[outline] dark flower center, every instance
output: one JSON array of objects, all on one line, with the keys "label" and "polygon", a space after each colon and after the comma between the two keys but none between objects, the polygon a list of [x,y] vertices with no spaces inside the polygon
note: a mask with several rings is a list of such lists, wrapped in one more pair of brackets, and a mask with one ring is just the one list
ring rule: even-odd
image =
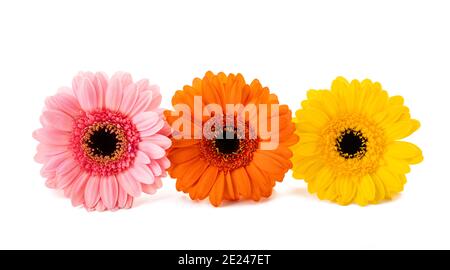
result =
[{"label": "dark flower center", "polygon": [[247,125],[245,135],[244,133],[241,137],[235,128],[231,127],[227,127],[223,128],[223,132],[217,132],[212,139],[203,138],[200,147],[201,154],[203,159],[213,166],[217,167],[223,171],[229,171],[246,166],[250,163],[253,158],[253,153],[257,150],[259,143],[259,139],[249,139],[248,128]]},{"label": "dark flower center", "polygon": [[223,138],[216,138],[214,142],[214,144],[218,152],[222,154],[229,154],[236,153],[239,149],[241,140],[237,138],[237,136],[235,132],[229,131],[224,131],[223,136]]},{"label": "dark flower center", "polygon": [[365,156],[366,150],[367,138],[363,136],[362,132],[351,129],[347,129],[341,133],[339,137],[336,140],[336,146],[337,150],[341,156],[347,159],[352,158],[361,158]]},{"label": "dark flower center", "polygon": [[119,140],[117,138],[115,133],[108,132],[106,129],[100,129],[102,130],[95,131],[90,138],[90,139],[87,143],[87,144],[93,151],[94,155],[109,156],[110,156],[115,152],[118,145]]},{"label": "dark flower center", "polygon": [[83,147],[86,154],[93,159],[102,162],[107,162],[111,161],[116,160],[123,154],[126,148],[127,142],[126,137],[123,131],[119,126],[107,123],[98,123],[89,127],[83,137]]}]

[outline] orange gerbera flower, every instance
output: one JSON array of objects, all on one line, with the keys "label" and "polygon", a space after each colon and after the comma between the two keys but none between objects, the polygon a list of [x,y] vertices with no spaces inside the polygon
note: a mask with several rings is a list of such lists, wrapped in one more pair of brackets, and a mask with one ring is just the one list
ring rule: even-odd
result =
[{"label": "orange gerbera flower", "polygon": [[[192,200],[201,200],[207,197],[214,206],[219,206],[223,200],[236,201],[240,199],[251,199],[258,202],[262,197],[269,197],[276,182],[283,180],[285,173],[293,166],[289,159],[293,155],[288,147],[298,142],[298,137],[294,134],[295,126],[291,121],[291,112],[287,105],[279,105],[277,96],[270,93],[268,87],[262,87],[259,81],[255,79],[248,85],[241,74],[228,74],[220,73],[216,75],[208,71],[203,79],[195,78],[191,86],[185,86],[182,91],[177,91],[171,100],[176,111],[165,111],[165,117],[174,130],[173,144],[168,153],[172,166],[168,170],[170,175],[177,180],[176,189],[189,194]],[[231,105],[235,110],[229,110]]]}]

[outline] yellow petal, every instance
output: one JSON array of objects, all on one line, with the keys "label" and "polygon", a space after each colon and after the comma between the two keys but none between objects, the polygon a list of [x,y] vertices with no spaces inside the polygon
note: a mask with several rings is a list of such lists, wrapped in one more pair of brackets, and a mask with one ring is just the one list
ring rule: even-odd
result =
[{"label": "yellow petal", "polygon": [[319,149],[317,145],[317,143],[300,143],[295,147],[294,148],[297,154],[303,156],[311,156],[319,154]]},{"label": "yellow petal", "polygon": [[387,139],[394,141],[397,140],[402,139],[412,134],[420,125],[417,120],[412,119],[410,120],[403,120],[395,123],[387,127],[385,131]]},{"label": "yellow petal", "polygon": [[322,166],[321,162],[314,158],[309,158],[311,159],[305,159],[297,164],[294,165],[293,176],[294,178],[301,179],[310,180],[308,179],[309,177],[307,176],[315,176]]},{"label": "yellow petal", "polygon": [[324,191],[319,191],[318,196],[321,199],[326,199],[331,201],[335,201],[337,197],[337,182],[335,181],[333,181],[328,188]]},{"label": "yellow petal", "polygon": [[419,121],[414,119],[413,118],[413,123],[411,129],[411,133],[415,132],[416,130],[420,128],[420,126],[421,126]]},{"label": "yellow petal", "polygon": [[337,115],[339,111],[339,107],[334,95],[329,91],[321,91],[320,94],[320,105],[315,105],[314,107],[321,110],[325,113],[330,117],[333,117]]},{"label": "yellow petal", "polygon": [[387,92],[380,89],[372,88],[369,94],[370,96],[366,102],[367,105],[364,110],[366,114],[370,116],[384,110],[384,108],[386,105],[388,100],[388,96]]},{"label": "yellow petal", "polygon": [[317,192],[315,177],[314,178],[310,178],[307,182],[308,183],[307,188],[308,192],[311,194],[313,194]]},{"label": "yellow petal", "polygon": [[421,155],[417,156],[413,158],[407,160],[408,163],[411,164],[417,164],[423,161],[423,157],[424,156]]},{"label": "yellow petal", "polygon": [[402,174],[397,176],[399,177],[399,178],[402,184],[405,185],[407,181],[406,176]]},{"label": "yellow petal", "polygon": [[376,174],[379,178],[385,185],[388,190],[392,192],[401,192],[403,189],[403,184],[401,180],[398,176],[394,174],[385,167],[381,167],[377,170]]},{"label": "yellow petal", "polygon": [[365,206],[369,204],[369,202],[365,197],[363,194],[362,188],[361,190],[360,187],[357,191],[354,201],[356,203],[360,206]]},{"label": "yellow petal", "polygon": [[366,106],[367,101],[367,97],[372,86],[372,82],[370,80],[366,79],[362,81],[358,90],[356,93],[355,102],[355,110],[356,112],[360,112],[364,110]]},{"label": "yellow petal", "polygon": [[305,176],[304,172],[300,170],[297,168],[293,168],[293,175],[292,173],[293,178],[298,179],[304,179],[305,177]]},{"label": "yellow petal", "polygon": [[374,120],[381,126],[385,126],[390,125],[398,121],[403,114],[409,110],[406,107],[402,106],[393,106],[383,111],[379,112],[374,115]]},{"label": "yellow petal", "polygon": [[374,202],[377,202],[386,198],[385,187],[383,183],[379,178],[379,177],[374,174],[375,175],[371,175],[371,177],[375,187],[376,193],[375,192]]},{"label": "yellow petal", "polygon": [[337,77],[332,83],[331,90],[332,93],[338,97],[338,99],[342,99],[343,100],[345,98],[346,92],[349,87],[350,84],[349,83],[345,78],[341,77]]},{"label": "yellow petal", "polygon": [[354,182],[351,178],[347,177],[342,177],[344,178],[339,178],[339,182],[337,187],[338,193],[338,195],[337,202],[342,205],[347,205],[352,202],[356,194],[356,186]]},{"label": "yellow petal", "polygon": [[389,98],[389,104],[394,105],[403,105],[404,101],[403,97],[401,96],[393,96]]},{"label": "yellow petal", "polygon": [[423,160],[422,153],[422,151],[417,146],[413,144],[408,142],[397,141],[391,143],[387,146],[386,153],[387,156],[393,157],[397,159],[405,160],[407,162],[411,164],[416,164]]},{"label": "yellow petal", "polygon": [[328,188],[329,185],[334,181],[334,177],[332,172],[329,168],[325,167],[323,167],[319,172],[317,175],[315,179],[316,183],[316,186],[318,190],[322,190]]},{"label": "yellow petal", "polygon": [[319,93],[319,91],[318,90],[314,90],[312,89],[307,91],[307,96],[308,100],[313,99],[317,97],[318,97]]},{"label": "yellow petal", "polygon": [[398,174],[405,174],[410,172],[410,168],[407,162],[403,160],[394,158],[390,158],[388,155],[385,159],[386,165],[389,167],[390,171],[394,172]]},{"label": "yellow petal", "polygon": [[317,126],[313,125],[311,122],[305,121],[298,119],[297,123],[295,123],[296,127],[296,129],[298,132],[311,133],[318,133],[319,130]]},{"label": "yellow petal", "polygon": [[345,101],[348,113],[349,112],[353,112],[356,110],[357,94],[360,90],[360,85],[359,81],[353,79],[349,86],[345,96]]},{"label": "yellow petal", "polygon": [[361,191],[361,193],[366,200],[370,201],[374,200],[375,196],[375,186],[373,181],[370,175],[365,175],[361,180],[359,184],[359,188]]},{"label": "yellow petal", "polygon": [[317,142],[320,138],[320,136],[316,134],[310,133],[299,133],[298,136],[299,136],[299,140],[303,143],[310,143]]},{"label": "yellow petal", "polygon": [[325,125],[329,121],[328,116],[324,113],[318,110],[314,109],[304,109],[302,110],[298,110],[296,113],[296,118],[300,120],[298,121],[304,120],[302,121],[308,122],[315,126],[320,128],[321,127]]}]

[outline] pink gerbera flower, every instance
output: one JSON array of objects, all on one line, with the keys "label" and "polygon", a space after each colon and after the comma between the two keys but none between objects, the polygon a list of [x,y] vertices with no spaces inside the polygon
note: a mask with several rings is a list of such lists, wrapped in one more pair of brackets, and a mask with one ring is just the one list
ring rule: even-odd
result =
[{"label": "pink gerbera flower", "polygon": [[47,99],[40,120],[43,127],[33,132],[33,137],[40,142],[37,148],[36,161],[43,164],[41,175],[47,179],[46,184],[49,188],[62,189],[66,197],[70,197],[74,206],[82,205],[89,210],[113,210],[132,207],[133,198],[140,196],[141,191],[152,195],[161,185],[161,180],[170,164],[166,156],[166,149],[170,148],[171,141],[168,137],[170,129],[163,119],[162,112],[159,108],[161,97],[158,86],[149,84],[148,80],[141,80],[134,83],[130,74],[118,72],[109,79],[104,73],[79,73],[73,80],[72,88],[61,88],[57,94]]}]

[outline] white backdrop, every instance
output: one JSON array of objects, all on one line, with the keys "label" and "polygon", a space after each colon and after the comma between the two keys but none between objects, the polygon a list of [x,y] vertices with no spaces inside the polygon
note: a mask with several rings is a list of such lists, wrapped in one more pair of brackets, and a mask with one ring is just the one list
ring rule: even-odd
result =
[{"label": "white backdrop", "polygon": [[[449,116],[450,8],[448,1],[248,1],[237,0],[215,1],[83,1],[30,1],[0,1],[0,248],[106,249],[271,249],[450,248]],[[207,202],[194,202],[175,190],[174,180],[166,178],[162,189],[154,195],[137,198],[134,209],[116,212],[90,213],[80,208],[74,208],[60,193],[47,189],[39,173],[40,165],[32,161],[37,143],[30,135],[39,125],[38,119],[46,96],[54,94],[59,86],[70,85],[72,77],[80,70],[104,71],[110,74],[118,70],[131,72],[136,80],[145,77],[162,86],[163,106],[168,107],[173,93],[207,71],[241,72],[248,81],[257,78],[279,96],[280,100],[296,111],[309,88],[328,88],[336,75],[378,81],[393,95],[402,94],[414,117],[421,121],[422,127],[408,139],[421,147],[425,158],[424,162],[412,168],[404,193],[394,201],[364,208],[354,205],[344,207],[322,201],[307,193],[305,182],[292,179],[290,171],[284,181],[276,186],[274,196],[260,203],[244,202],[214,208]]]}]

